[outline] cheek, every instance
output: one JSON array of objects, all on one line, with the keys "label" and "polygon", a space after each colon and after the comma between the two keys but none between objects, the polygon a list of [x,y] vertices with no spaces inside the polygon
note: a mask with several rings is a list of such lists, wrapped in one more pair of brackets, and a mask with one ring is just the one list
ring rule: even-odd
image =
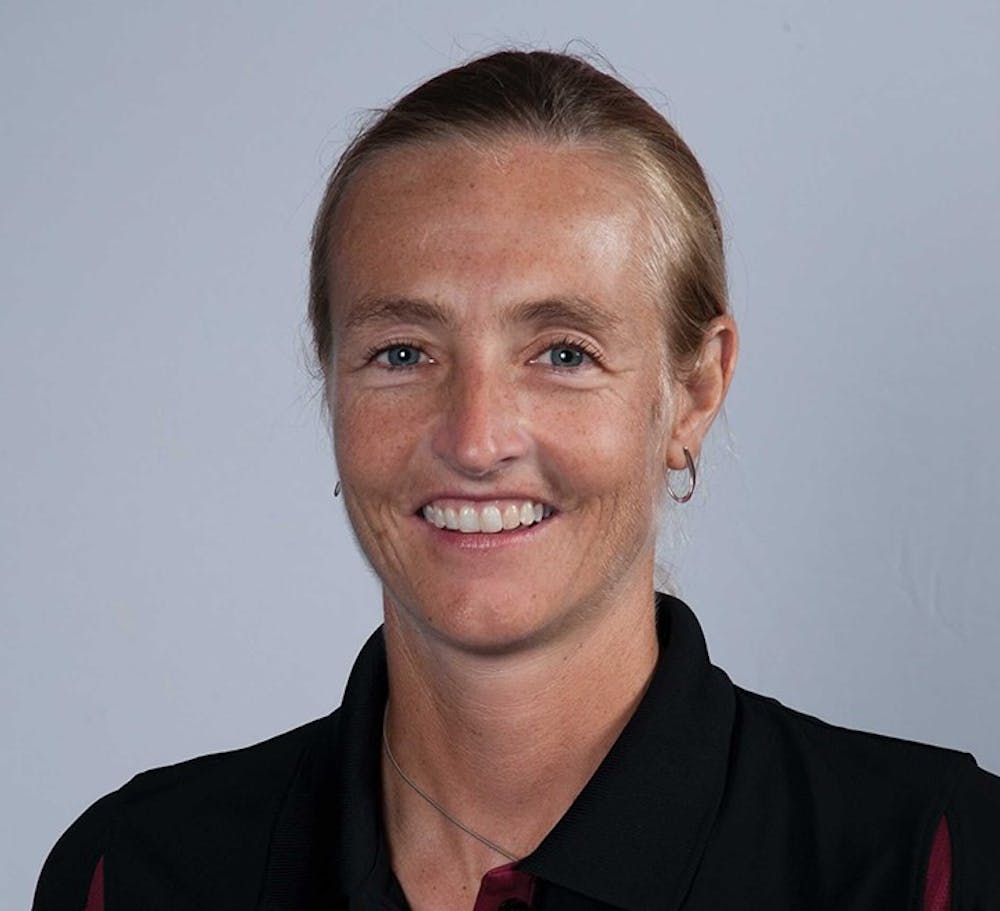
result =
[{"label": "cheek", "polygon": [[408,408],[393,395],[360,393],[353,395],[350,387],[343,384],[332,405],[333,425],[336,461],[344,481],[357,486],[379,486],[379,476],[393,476],[408,459],[421,423],[413,419],[413,408]]},{"label": "cheek", "polygon": [[563,409],[549,407],[536,421],[540,434],[540,452],[551,454],[556,484],[561,480],[574,489],[565,492],[607,501],[608,509],[621,499],[631,500],[637,513],[645,512],[642,503],[655,501],[655,490],[662,476],[666,450],[665,409],[659,387],[649,385],[628,396],[608,394],[597,396],[586,403],[572,402]]}]

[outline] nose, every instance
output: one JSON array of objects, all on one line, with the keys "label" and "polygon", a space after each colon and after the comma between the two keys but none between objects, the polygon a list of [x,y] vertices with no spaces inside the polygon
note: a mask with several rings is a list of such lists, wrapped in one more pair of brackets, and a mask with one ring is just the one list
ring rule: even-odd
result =
[{"label": "nose", "polygon": [[530,438],[519,413],[518,397],[512,383],[501,372],[471,367],[454,372],[442,394],[443,399],[441,415],[432,440],[433,452],[457,472],[471,478],[487,477],[527,454],[530,444]]}]

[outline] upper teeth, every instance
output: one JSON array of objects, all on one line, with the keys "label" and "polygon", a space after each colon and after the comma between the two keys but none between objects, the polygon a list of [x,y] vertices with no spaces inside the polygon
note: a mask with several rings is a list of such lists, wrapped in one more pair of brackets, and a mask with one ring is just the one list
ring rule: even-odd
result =
[{"label": "upper teeth", "polygon": [[460,504],[441,506],[432,503],[423,507],[422,514],[425,519],[439,528],[446,528],[464,533],[495,533],[537,523],[552,513],[552,508],[540,503],[528,501],[494,501],[490,502],[467,502]]}]

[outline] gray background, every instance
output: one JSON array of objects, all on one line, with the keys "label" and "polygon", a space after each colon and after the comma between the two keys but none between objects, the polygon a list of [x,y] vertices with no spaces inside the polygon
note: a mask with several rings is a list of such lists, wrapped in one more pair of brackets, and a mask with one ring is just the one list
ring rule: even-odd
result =
[{"label": "gray background", "polygon": [[4,3],[0,10],[0,458],[1,907],[25,908],[46,849],[83,806],[143,768],[256,741],[334,708],[354,652],[378,620],[376,587],[357,555],[331,490],[336,475],[304,349],[307,236],[325,174],[363,107],[382,103],[436,70],[507,41],[555,46],[588,39],[673,118],[709,171],[728,224],[734,309],[743,329],[743,352],[724,427],[709,448],[706,484],[663,538],[662,558],[703,621],[714,657],[738,682],[837,723],[971,749],[985,766],[1000,770],[1000,616],[994,606],[1000,581],[998,222],[999,4],[991,2],[561,2],[538,8],[534,2],[186,3]]}]

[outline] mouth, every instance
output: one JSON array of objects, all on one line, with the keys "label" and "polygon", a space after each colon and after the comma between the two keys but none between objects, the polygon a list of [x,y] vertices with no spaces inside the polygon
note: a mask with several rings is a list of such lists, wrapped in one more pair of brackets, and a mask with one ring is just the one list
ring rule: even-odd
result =
[{"label": "mouth", "polygon": [[432,501],[421,508],[418,513],[428,523],[440,529],[445,529],[463,534],[499,534],[535,525],[546,520],[556,512],[551,505],[536,501],[511,499],[484,501],[449,499]]}]

